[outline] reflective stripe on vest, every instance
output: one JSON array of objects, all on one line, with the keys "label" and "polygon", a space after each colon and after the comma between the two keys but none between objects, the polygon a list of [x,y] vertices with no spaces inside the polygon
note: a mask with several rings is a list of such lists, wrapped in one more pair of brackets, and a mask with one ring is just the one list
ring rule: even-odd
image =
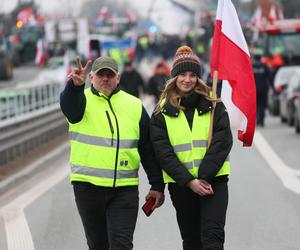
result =
[{"label": "reflective stripe on vest", "polygon": [[[106,169],[101,167],[97,168],[87,168],[89,167],[71,165],[71,172],[75,174],[79,174],[88,176],[92,176],[108,178],[114,178],[114,170]],[[137,178],[138,176],[138,171],[136,170],[117,170],[116,173],[118,179],[133,178]]]},{"label": "reflective stripe on vest", "polygon": [[[197,110],[195,110],[194,115],[193,121],[192,130],[191,130],[185,115],[183,111],[180,111],[178,117],[171,117],[165,114],[163,116],[165,120],[170,142],[176,155],[181,162],[183,166],[185,166],[194,177],[198,177],[198,170],[201,162],[204,157],[207,150],[208,142],[208,138],[210,122],[211,111],[203,115],[199,116]],[[229,155],[219,171],[216,176],[226,175],[230,174],[230,168]],[[163,171],[164,183],[176,182],[174,180]]]},{"label": "reflective stripe on vest", "polygon": [[[106,138],[93,136],[81,134],[74,132],[69,132],[69,139],[83,143],[100,146],[106,147],[110,147],[112,144],[115,148],[117,146],[117,142],[116,139]],[[138,140],[119,140],[119,148],[137,148],[138,144]]]},{"label": "reflective stripe on vest", "polygon": [[120,91],[112,96],[109,100],[102,96],[93,95],[90,88],[85,90],[86,102],[86,108],[82,120],[75,124],[69,123],[69,135],[71,147],[70,159],[71,169],[71,173],[70,177],[71,181],[82,181],[89,182],[95,185],[108,187],[138,185],[138,173],[140,158],[137,147],[139,138],[139,122],[141,118],[142,110],[142,104],[140,100],[122,91]]}]

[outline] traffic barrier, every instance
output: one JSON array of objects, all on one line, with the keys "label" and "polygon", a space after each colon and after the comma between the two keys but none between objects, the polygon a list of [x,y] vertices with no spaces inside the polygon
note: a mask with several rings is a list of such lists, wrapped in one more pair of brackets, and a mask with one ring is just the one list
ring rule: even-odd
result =
[{"label": "traffic barrier", "polygon": [[0,121],[6,120],[38,110],[48,106],[50,106],[59,102],[59,94],[64,86],[61,83],[50,82],[45,84],[26,86],[19,88],[5,90],[1,90],[0,95]]},{"label": "traffic barrier", "polygon": [[67,131],[67,122],[61,111],[58,102],[56,104],[36,110],[15,118],[0,122],[0,166],[23,155],[42,144],[54,138],[54,137]]}]

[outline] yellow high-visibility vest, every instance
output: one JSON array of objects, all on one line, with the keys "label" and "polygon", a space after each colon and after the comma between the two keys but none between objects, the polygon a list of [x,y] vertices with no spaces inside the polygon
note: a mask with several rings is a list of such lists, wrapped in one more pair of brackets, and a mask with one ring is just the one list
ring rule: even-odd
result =
[{"label": "yellow high-visibility vest", "polygon": [[75,124],[69,123],[69,133],[71,148],[70,159],[71,169],[70,180],[88,182],[98,186],[113,187],[138,185],[139,181],[138,177],[138,173],[140,158],[138,151],[138,142],[140,135],[139,120],[140,122],[142,111],[142,105],[141,100],[122,91],[115,94],[109,99],[105,95],[98,96],[93,94],[90,88],[85,90],[86,102],[86,108],[82,120]]},{"label": "yellow high-visibility vest", "polygon": [[[198,171],[201,161],[204,157],[207,150],[208,144],[209,130],[211,115],[211,111],[199,116],[197,110],[195,109],[193,121],[192,130],[191,130],[185,115],[183,111],[179,111],[178,117],[171,117],[163,113],[162,113],[165,120],[168,134],[170,142],[173,148],[176,155],[180,161],[188,170],[194,177],[198,178]],[[230,163],[228,157],[224,163],[221,168],[218,172],[216,176],[226,175],[230,174]],[[172,178],[163,171],[164,183],[176,182]]]}]

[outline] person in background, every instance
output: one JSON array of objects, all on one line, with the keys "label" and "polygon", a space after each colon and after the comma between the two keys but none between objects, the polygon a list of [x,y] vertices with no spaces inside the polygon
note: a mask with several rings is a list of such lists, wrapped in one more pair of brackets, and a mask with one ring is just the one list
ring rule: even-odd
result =
[{"label": "person in background", "polygon": [[141,94],[144,90],[144,81],[140,74],[133,66],[133,65],[131,61],[127,61],[124,65],[124,70],[121,75],[120,84],[120,88],[126,92],[134,96],[139,98]]},{"label": "person in background", "polygon": [[256,85],[256,89],[257,111],[257,117],[256,122],[257,126],[259,126],[264,127],[265,123],[265,111],[267,107],[268,99],[268,91],[271,83],[270,82],[270,75],[269,70],[267,66],[261,62],[262,53],[260,50],[256,49],[257,50],[253,50],[253,61],[252,66]]},{"label": "person in background", "polygon": [[[232,147],[232,137],[229,118],[224,105],[221,101],[212,99],[210,94],[211,90],[200,78],[200,60],[188,46],[182,46],[177,49],[174,59],[171,74],[172,78],[167,83],[150,121],[150,135],[157,159],[163,171],[164,182],[168,184],[168,188],[173,205],[176,211],[177,222],[180,230],[184,250],[223,249],[225,237],[224,227],[228,202],[228,188],[227,184],[230,171],[229,153]],[[214,108],[213,131],[211,142],[208,146],[211,115]],[[215,108],[212,104],[217,101]]]},{"label": "person in background", "polygon": [[145,199],[152,197],[156,200],[153,208],[161,206],[164,200],[164,185],[161,170],[156,162],[149,136],[149,116],[139,99],[121,90],[118,85],[120,78],[116,61],[109,57],[99,57],[94,62],[89,77],[92,86],[85,89],[85,80],[91,60],[83,67],[78,57],[77,66],[69,75],[69,80],[60,97],[60,103],[62,111],[69,121],[69,135],[71,147],[70,156],[71,173],[70,180],[73,185],[76,203],[84,228],[88,246],[90,250],[129,250],[133,248],[133,235],[137,218],[139,201],[138,192],[138,171],[141,162],[149,180],[151,188]]},{"label": "person in background", "polygon": [[160,61],[155,67],[154,69],[154,73],[150,78],[147,85],[148,89],[148,94],[153,95],[155,98],[155,103],[157,103],[159,99],[160,95],[164,88],[164,86],[166,82],[170,77],[170,71],[169,67],[164,61]]}]

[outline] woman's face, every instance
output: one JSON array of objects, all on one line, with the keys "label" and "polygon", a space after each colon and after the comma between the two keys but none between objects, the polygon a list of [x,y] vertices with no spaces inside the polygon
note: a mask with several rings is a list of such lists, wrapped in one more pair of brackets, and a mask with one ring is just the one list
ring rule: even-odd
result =
[{"label": "woman's face", "polygon": [[187,71],[182,73],[177,76],[176,85],[177,89],[179,90],[179,94],[182,95],[184,95],[192,91],[194,88],[197,82],[198,76],[194,73],[190,71]]}]

